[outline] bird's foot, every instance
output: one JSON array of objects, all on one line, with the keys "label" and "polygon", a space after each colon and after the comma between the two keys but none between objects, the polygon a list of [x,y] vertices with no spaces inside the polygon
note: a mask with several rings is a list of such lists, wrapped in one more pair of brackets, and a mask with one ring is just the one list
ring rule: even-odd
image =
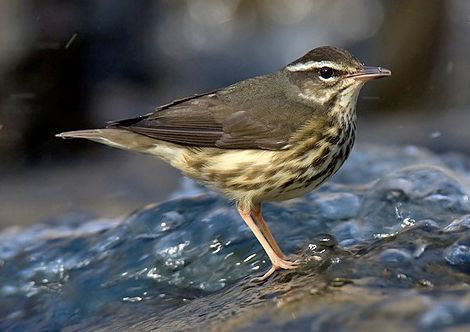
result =
[{"label": "bird's foot", "polygon": [[269,278],[276,270],[281,269],[295,269],[299,267],[301,263],[299,260],[293,261],[289,261],[289,260],[278,257],[272,261],[272,265],[271,267],[263,276],[254,278],[253,277],[252,282],[263,282]]},{"label": "bird's foot", "polygon": [[285,269],[294,269],[300,266],[300,261],[298,260],[292,261],[284,258],[276,257],[272,260],[273,267]]},{"label": "bird's foot", "polygon": [[260,283],[266,281],[278,268],[273,265],[264,275],[260,277],[256,277],[251,279],[251,282],[258,283]]}]

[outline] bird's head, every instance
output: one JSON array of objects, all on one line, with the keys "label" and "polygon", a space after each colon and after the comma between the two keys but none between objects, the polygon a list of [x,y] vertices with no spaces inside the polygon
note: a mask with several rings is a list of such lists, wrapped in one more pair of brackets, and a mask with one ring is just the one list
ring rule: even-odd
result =
[{"label": "bird's head", "polygon": [[282,71],[289,83],[288,95],[300,102],[323,108],[331,111],[334,105],[343,106],[349,105],[356,102],[358,94],[361,88],[366,81],[391,75],[391,71],[380,67],[371,67],[365,66],[357,59],[347,51],[339,48],[327,46],[313,49],[303,56],[284,67]]}]

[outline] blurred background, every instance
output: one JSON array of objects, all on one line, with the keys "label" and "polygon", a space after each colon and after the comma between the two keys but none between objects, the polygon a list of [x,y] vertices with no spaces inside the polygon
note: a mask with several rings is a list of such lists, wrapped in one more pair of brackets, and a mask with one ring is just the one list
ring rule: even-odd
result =
[{"label": "blurred background", "polygon": [[347,48],[366,64],[383,66],[392,69],[393,77],[368,84],[359,97],[359,126],[357,145],[367,142],[390,145],[421,145],[438,152],[456,151],[469,155],[470,123],[470,1],[462,0],[427,1],[423,0],[382,1],[372,0],[193,0],[187,1],[113,0],[1,0],[0,6],[0,228],[53,220],[67,214],[88,213],[103,217],[113,217],[169,197],[183,183],[177,171],[158,160],[88,142],[56,139],[54,134],[67,130],[101,127],[106,121],[130,117],[149,112],[156,106],[187,95],[219,88],[244,79],[276,70],[318,45],[333,45]]}]

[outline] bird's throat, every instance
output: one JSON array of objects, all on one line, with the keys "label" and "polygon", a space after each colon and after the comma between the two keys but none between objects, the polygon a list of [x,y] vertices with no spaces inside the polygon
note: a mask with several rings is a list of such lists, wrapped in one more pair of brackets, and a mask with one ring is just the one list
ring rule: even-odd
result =
[{"label": "bird's throat", "polygon": [[355,126],[356,122],[356,105],[358,97],[360,91],[360,87],[355,86],[351,86],[346,89],[331,99],[327,106],[327,111],[330,118],[341,127],[347,127],[351,125]]}]

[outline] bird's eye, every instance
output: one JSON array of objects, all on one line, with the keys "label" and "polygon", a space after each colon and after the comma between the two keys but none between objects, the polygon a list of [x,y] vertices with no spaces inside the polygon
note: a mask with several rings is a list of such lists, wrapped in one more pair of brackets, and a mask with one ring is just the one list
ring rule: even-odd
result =
[{"label": "bird's eye", "polygon": [[328,79],[332,77],[334,73],[333,69],[329,67],[323,67],[321,68],[320,69],[319,74],[322,79]]}]

